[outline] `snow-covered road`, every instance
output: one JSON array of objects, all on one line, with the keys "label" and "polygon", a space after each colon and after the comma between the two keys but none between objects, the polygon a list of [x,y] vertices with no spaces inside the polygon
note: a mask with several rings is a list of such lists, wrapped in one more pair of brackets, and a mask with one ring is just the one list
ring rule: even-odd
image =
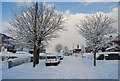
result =
[{"label": "snow-covered road", "polygon": [[66,56],[61,63],[57,66],[51,66],[46,67],[45,65],[45,61],[41,61],[40,59],[40,64],[38,65],[36,66],[38,67],[32,68],[32,63],[23,64],[19,66],[14,67],[9,69],[3,69],[3,79],[117,79],[118,77],[118,61],[104,61],[106,60],[101,61],[97,61],[97,65],[95,68],[93,65],[93,61],[91,60],[85,59],[81,59],[81,57],[70,56]]}]

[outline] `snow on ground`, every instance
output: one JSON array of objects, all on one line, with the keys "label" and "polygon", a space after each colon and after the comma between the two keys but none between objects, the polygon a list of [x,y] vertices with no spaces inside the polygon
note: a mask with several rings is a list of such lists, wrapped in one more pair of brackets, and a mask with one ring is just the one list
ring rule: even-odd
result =
[{"label": "snow on ground", "polygon": [[2,80],[2,57],[0,57],[0,81]]},{"label": "snow on ground", "polygon": [[3,73],[2,78],[5,79],[118,79],[118,61],[116,60],[109,60],[109,61],[107,60],[97,61],[97,65],[95,68],[93,65],[93,60],[87,59],[82,59],[81,57],[69,56],[65,56],[63,60],[58,66],[47,66],[46,68],[45,64],[45,60],[40,60],[40,64],[38,65],[34,68],[32,67],[32,63],[26,63],[12,68],[8,69],[3,68]]},{"label": "snow on ground", "polygon": [[11,57],[33,57],[33,55],[27,52],[20,51],[15,53],[9,52],[0,52],[0,57],[4,56]]}]

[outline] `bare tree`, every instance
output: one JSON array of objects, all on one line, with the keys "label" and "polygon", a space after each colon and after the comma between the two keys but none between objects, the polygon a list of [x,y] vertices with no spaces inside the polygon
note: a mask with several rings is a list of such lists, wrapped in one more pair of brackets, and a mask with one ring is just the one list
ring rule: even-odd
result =
[{"label": "bare tree", "polygon": [[60,53],[63,48],[63,45],[59,44],[58,43],[55,47],[55,51],[59,53]]},{"label": "bare tree", "polygon": [[64,18],[62,14],[58,13],[55,9],[55,6],[47,5],[46,5],[42,3],[39,6],[37,2],[36,3],[30,6],[26,6],[23,8],[21,10],[19,14],[13,12],[13,20],[9,23],[11,24],[13,28],[11,29],[9,29],[9,33],[15,37],[13,38],[17,40],[17,42],[18,42],[22,44],[22,43],[27,45],[30,46],[34,47],[34,56],[33,67],[35,67],[39,62],[39,54],[40,50],[44,45],[45,44],[49,41],[54,38],[58,37],[60,36],[56,33],[62,30],[64,30],[64,28],[62,24],[63,24],[63,18]]},{"label": "bare tree", "polygon": [[105,39],[108,39],[106,38],[110,36],[108,35],[116,32],[116,29],[113,28],[113,24],[115,21],[111,18],[102,12],[98,12],[98,13],[86,16],[84,20],[82,22],[81,20],[80,26],[78,23],[77,26],[80,33],[86,40],[86,41],[91,48],[92,50],[93,48],[94,54],[94,66],[96,66],[96,53],[98,50],[98,49],[101,45],[102,44],[105,42]]}]

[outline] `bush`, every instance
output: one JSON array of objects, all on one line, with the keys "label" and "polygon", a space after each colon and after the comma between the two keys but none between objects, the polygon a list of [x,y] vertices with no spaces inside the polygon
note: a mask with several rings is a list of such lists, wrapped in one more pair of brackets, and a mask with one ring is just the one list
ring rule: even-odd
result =
[{"label": "bush", "polygon": [[31,57],[19,57],[21,58],[16,58],[8,60],[8,68],[9,68],[20,65],[21,64],[31,62]]}]

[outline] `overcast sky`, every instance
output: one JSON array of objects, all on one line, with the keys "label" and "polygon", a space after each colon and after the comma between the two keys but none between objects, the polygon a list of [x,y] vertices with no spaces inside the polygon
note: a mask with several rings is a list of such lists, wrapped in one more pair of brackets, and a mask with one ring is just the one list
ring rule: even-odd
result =
[{"label": "overcast sky", "polygon": [[[65,25],[65,26],[67,30],[67,31],[60,32],[60,38],[58,38],[54,40],[51,43],[50,41],[50,45],[48,49],[46,50],[49,52],[54,52],[54,46],[59,43],[59,44],[63,44],[64,46],[68,46],[70,50],[71,49],[74,48],[78,45],[82,46],[80,45],[84,44],[85,46],[85,39],[80,35],[79,34],[77,30],[76,24],[80,23],[81,20],[85,18],[83,17],[89,14],[93,14],[101,11],[102,12],[103,12],[109,15],[114,19],[117,20],[118,16],[117,17],[118,11],[118,3],[116,2],[89,2],[91,3],[85,2],[50,2],[46,2],[46,4],[54,4],[56,8],[56,10],[60,12],[64,12],[64,14],[67,19],[64,25]],[[3,25],[2,29],[8,29],[6,28],[11,26],[6,22],[12,21],[11,20],[12,16],[11,13],[11,9],[17,12],[19,12],[21,6],[25,5],[23,4],[27,4],[29,3],[17,2],[3,2],[2,5],[2,20],[0,20],[2,23],[2,27]],[[117,22],[115,25],[116,29],[117,27]],[[0,5],[1,7],[1,3]],[[1,27],[0,29],[1,31]]]}]

